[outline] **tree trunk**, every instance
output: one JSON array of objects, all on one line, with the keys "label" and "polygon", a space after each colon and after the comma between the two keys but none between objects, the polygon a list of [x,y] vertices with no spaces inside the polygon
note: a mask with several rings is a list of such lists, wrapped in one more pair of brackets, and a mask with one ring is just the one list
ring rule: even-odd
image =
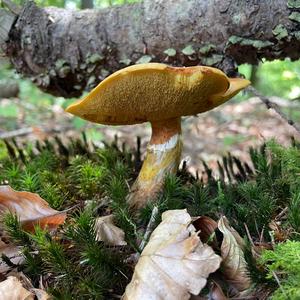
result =
[{"label": "tree trunk", "polygon": [[38,7],[32,2],[27,2],[10,29],[5,46],[5,52],[19,73],[29,77],[40,87],[47,92],[65,97],[78,96],[86,89],[90,89],[111,73],[130,64],[145,62],[164,62],[174,65],[183,65],[187,66],[200,64],[217,66],[231,75],[236,71],[236,64],[246,63],[257,64],[262,58],[271,59],[290,57],[293,61],[300,57],[300,22],[299,1],[287,0],[252,0],[246,1],[230,0],[145,0],[141,3],[130,4],[99,10],[87,10],[77,11],[51,7],[43,8]]}]

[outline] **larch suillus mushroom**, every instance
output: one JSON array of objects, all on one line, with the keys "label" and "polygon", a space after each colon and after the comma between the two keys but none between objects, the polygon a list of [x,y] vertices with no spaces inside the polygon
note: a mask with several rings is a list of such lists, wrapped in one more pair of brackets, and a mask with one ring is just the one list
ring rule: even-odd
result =
[{"label": "larch suillus mushroom", "polygon": [[227,101],[241,90],[250,84],[249,80],[238,78],[229,78],[221,71],[215,68],[202,66],[188,67],[173,67],[157,63],[149,63],[127,67],[116,72],[105,79],[82,100],[69,106],[66,111],[89,121],[109,125],[128,125],[146,122],[150,122],[152,127],[152,136],[147,148],[147,152],[139,175],[132,187],[128,198],[129,204],[137,209],[145,205],[148,200],[155,199],[155,195],[160,189],[164,181],[166,174],[176,172],[179,166],[182,148],[181,137],[181,117],[198,114],[209,110]]}]

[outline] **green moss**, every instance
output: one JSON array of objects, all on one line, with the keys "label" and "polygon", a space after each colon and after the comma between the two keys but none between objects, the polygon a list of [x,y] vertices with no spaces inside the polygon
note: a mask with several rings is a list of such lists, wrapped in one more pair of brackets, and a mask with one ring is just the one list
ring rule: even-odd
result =
[{"label": "green moss", "polygon": [[[158,208],[156,224],[160,223],[161,215],[165,210],[186,208],[192,216],[207,215],[216,220],[223,214],[229,219],[231,224],[242,236],[246,236],[245,223],[253,240],[259,240],[262,236],[265,242],[271,242],[272,238],[268,232],[268,224],[287,206],[287,217],[282,219],[281,227],[291,233],[289,238],[298,241],[300,236],[299,199],[300,150],[297,142],[288,147],[284,147],[271,140],[259,149],[251,149],[249,162],[244,162],[228,154],[219,163],[219,176],[203,162],[205,180],[195,178],[184,169],[180,170],[177,175],[171,175],[166,178],[164,188],[155,201],[140,211],[138,215],[131,213],[126,200],[130,186],[138,174],[140,163],[139,150],[128,152],[125,147],[119,148],[117,139],[112,145],[106,145],[102,148],[92,148],[85,138],[71,141],[65,145],[58,137],[33,146],[18,149],[9,142],[11,158],[6,155],[0,162],[0,182],[9,183],[14,189],[38,192],[53,208],[61,210],[72,208],[68,213],[67,220],[54,237],[38,228],[35,234],[28,234],[22,230],[16,218],[11,215],[7,216],[5,223],[8,232],[13,240],[24,247],[25,263],[18,268],[33,280],[34,285],[38,286],[40,274],[47,276],[49,292],[58,299],[111,299],[112,294],[121,295],[131,277],[132,271],[126,263],[126,259],[132,254],[140,251],[139,242],[148,223],[154,206]],[[128,246],[121,248],[110,248],[95,239],[94,224],[97,217],[111,212],[115,215],[116,225],[123,229]],[[263,284],[272,289],[277,286],[272,277],[266,277],[263,269],[257,267],[250,255],[249,249],[248,261],[253,281],[257,284]],[[285,274],[281,277],[287,289],[293,285],[295,290],[287,292],[292,295],[300,292],[298,286],[294,284],[295,272],[285,266]],[[271,261],[264,260],[265,267],[274,269]],[[296,271],[300,266],[294,258],[293,265]],[[276,291],[275,296],[281,291]]]},{"label": "green moss", "polygon": [[2,160],[6,158],[8,154],[7,149],[5,145],[1,140],[0,142],[0,160]]},{"label": "green moss", "polygon": [[264,251],[261,258],[261,262],[267,266],[268,270],[268,278],[275,280],[275,276],[280,285],[271,298],[274,300],[286,300],[284,299],[296,300],[300,298],[300,242],[292,241],[287,241],[287,242],[280,244],[276,246],[274,251]]}]

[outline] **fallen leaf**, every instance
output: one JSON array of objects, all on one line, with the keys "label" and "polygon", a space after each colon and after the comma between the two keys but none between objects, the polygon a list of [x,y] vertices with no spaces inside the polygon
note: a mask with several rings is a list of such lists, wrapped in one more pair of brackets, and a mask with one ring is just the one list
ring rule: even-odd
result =
[{"label": "fallen leaf", "polygon": [[123,298],[124,300],[145,299],[184,300],[190,298],[190,294],[198,295],[202,289],[206,284],[208,275],[219,268],[221,260],[219,256],[215,254],[211,247],[202,243],[196,232],[195,227],[191,224],[192,220],[190,215],[185,210],[173,210],[167,211],[162,214],[162,221],[153,232],[150,237],[149,241],[142,253],[135,268],[131,282],[127,286]]},{"label": "fallen leaf", "polygon": [[226,278],[228,282],[240,292],[246,291],[250,287],[251,283],[245,259],[243,250],[245,245],[243,240],[240,236],[229,224],[228,219],[224,216],[218,221],[218,228],[223,234],[223,239],[221,247],[221,255],[223,259],[222,264],[222,271]]},{"label": "fallen leaf", "polygon": [[0,282],[0,299],[7,300],[32,300],[36,299],[41,300],[50,300],[51,298],[49,294],[47,294],[44,290],[32,288],[31,287],[30,291],[23,287],[23,286],[21,282],[18,278],[13,276],[9,276],[5,281]]},{"label": "fallen leaf", "polygon": [[39,289],[31,289],[30,291],[34,293],[37,299],[38,300],[50,300],[51,298],[49,294],[43,290]]},{"label": "fallen leaf", "polygon": [[27,192],[19,192],[14,190],[9,186],[0,186],[0,215],[8,211],[16,214],[20,220],[23,228],[28,231],[33,232],[34,230],[34,226],[38,225],[43,228],[47,227],[49,230],[53,230],[57,228],[60,224],[64,223],[66,216],[66,212],[60,212],[53,209],[49,206],[49,204],[38,195],[33,193]]},{"label": "fallen leaf", "polygon": [[125,234],[123,230],[113,224],[114,215],[108,215],[106,216],[98,217],[95,224],[96,238],[97,241],[102,241],[107,244],[113,246],[118,246],[127,245],[126,241],[125,240]]},{"label": "fallen leaf", "polygon": [[290,233],[288,231],[281,228],[281,222],[272,220],[269,224],[268,226],[272,231],[274,238],[277,243],[280,242],[286,241],[288,238]]},{"label": "fallen leaf", "polygon": [[0,299],[11,300],[34,300],[34,295],[29,291],[24,288],[21,283],[16,277],[10,276],[4,281],[0,282]]},{"label": "fallen leaf", "polygon": [[218,226],[217,227],[217,222],[210,218],[210,217],[205,216],[201,216],[194,219],[193,224],[196,230],[199,231],[199,235],[202,242],[207,243],[210,239],[212,243],[217,245],[217,241],[215,236],[213,236],[214,233]]},{"label": "fallen leaf", "polygon": [[228,300],[228,299],[224,294],[221,287],[216,282],[212,282],[210,288],[209,296],[209,300]]},{"label": "fallen leaf", "polygon": [[29,277],[28,277],[21,271],[16,270],[18,269],[14,269],[6,275],[8,276],[6,277],[13,277],[20,281],[22,285],[25,289],[30,290],[34,288],[32,283]]},{"label": "fallen leaf", "polygon": [[[20,247],[17,246],[10,243],[5,243],[0,239],[0,257],[2,256],[3,255],[7,256],[14,265],[17,265],[22,263],[23,261],[24,263],[24,257],[22,254]],[[0,274],[8,271],[12,268],[9,266],[0,258],[0,269]]]}]

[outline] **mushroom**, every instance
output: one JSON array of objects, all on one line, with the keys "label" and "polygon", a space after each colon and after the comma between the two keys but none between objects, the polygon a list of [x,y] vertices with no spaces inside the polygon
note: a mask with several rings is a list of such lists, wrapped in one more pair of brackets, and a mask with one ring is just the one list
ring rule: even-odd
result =
[{"label": "mushroom", "polygon": [[227,101],[241,90],[250,84],[249,80],[238,78],[229,78],[219,69],[204,66],[184,67],[172,67],[164,64],[154,63],[148,63],[131,66],[120,70],[105,79],[82,100],[69,106],[66,111],[89,121],[109,125],[126,125],[150,122],[152,127],[152,136],[147,148],[147,152],[140,172],[131,189],[128,199],[129,204],[137,209],[143,207],[147,201],[153,200],[163,184],[166,174],[176,172],[179,166],[182,148],[181,135],[181,117],[195,115],[212,109]]}]

